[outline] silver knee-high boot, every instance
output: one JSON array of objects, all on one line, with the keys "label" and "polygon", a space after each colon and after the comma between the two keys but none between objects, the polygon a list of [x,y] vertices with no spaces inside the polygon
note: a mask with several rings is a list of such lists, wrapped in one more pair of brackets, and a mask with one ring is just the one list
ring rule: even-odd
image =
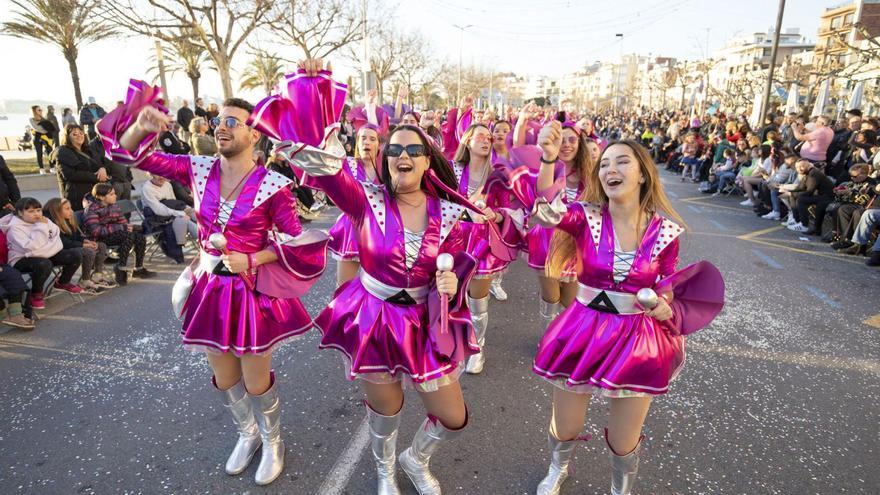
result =
[{"label": "silver knee-high boot", "polygon": [[558,316],[561,311],[561,303],[558,301],[554,303],[550,303],[540,298],[540,316],[544,319],[545,323],[545,329],[549,327],[550,323]]},{"label": "silver knee-high boot", "polygon": [[366,401],[364,401],[367,411],[371,441],[371,448],[377,471],[377,495],[400,495],[396,477],[396,444],[401,415],[400,411],[392,416],[384,416],[374,411]]},{"label": "silver knee-high boot", "polygon": [[605,432],[606,443],[609,449],[610,453],[612,468],[612,486],[611,491],[612,495],[630,495],[634,487],[637,476],[639,461],[639,454],[645,435],[640,437],[634,449],[627,454],[618,456],[608,441],[608,432],[606,427]]},{"label": "silver knee-high boot", "polygon": [[443,442],[458,437],[467,425],[468,419],[466,415],[465,424],[457,430],[450,430],[443,426],[438,419],[429,415],[414,436],[412,445],[401,454],[398,459],[401,467],[413,483],[420,495],[441,495],[441,488],[439,482],[429,469],[429,462],[432,455]]},{"label": "silver knee-high boot", "polygon": [[255,480],[258,485],[266,485],[273,482],[281,473],[283,469],[285,452],[281,432],[280,422],[281,410],[274,373],[272,373],[270,388],[264,393],[258,396],[250,395],[254,408],[254,412],[262,440],[262,457],[255,476]]},{"label": "silver knee-high boot", "polygon": [[585,441],[588,437],[581,437],[568,441],[562,441],[555,438],[552,433],[548,433],[548,441],[551,454],[551,460],[548,472],[537,488],[537,495],[558,495],[562,486],[569,476],[569,465],[573,452],[578,441]]},{"label": "silver knee-high boot", "polygon": [[466,367],[466,372],[470,374],[478,374],[482,372],[485,362],[485,358],[484,349],[488,324],[488,311],[489,295],[479,299],[472,298],[468,295],[468,302],[477,339],[481,351],[468,357]]},{"label": "silver knee-high boot", "polygon": [[[225,465],[225,471],[231,475],[238,475],[247,469],[254,455],[261,445],[260,433],[254,415],[251,401],[247,398],[247,392],[241,379],[234,386],[226,390],[217,389],[222,398],[224,405],[229,411],[238,430],[239,438]],[[215,388],[217,387],[216,380],[212,378],[212,382]]]}]

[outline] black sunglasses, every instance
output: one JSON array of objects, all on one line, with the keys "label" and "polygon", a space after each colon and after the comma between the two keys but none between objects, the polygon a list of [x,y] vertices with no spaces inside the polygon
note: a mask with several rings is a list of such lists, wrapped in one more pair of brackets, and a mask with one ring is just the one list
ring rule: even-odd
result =
[{"label": "black sunglasses", "polygon": [[390,144],[386,146],[385,152],[386,156],[396,158],[401,156],[405,150],[408,156],[412,158],[425,156],[428,154],[425,146],[421,144],[412,144],[404,146],[399,144]]},{"label": "black sunglasses", "polygon": [[245,124],[238,119],[234,117],[226,117],[222,119],[218,117],[214,117],[210,122],[215,128],[219,127],[222,121],[226,128],[232,129],[240,125],[244,126]]}]

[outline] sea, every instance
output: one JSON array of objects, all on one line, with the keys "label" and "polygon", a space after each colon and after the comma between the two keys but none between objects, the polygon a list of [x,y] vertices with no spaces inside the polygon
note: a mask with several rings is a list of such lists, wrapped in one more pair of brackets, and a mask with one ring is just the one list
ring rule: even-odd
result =
[{"label": "sea", "polygon": [[25,127],[29,125],[30,114],[20,113],[4,113],[0,112],[0,137],[20,137],[24,135]]}]

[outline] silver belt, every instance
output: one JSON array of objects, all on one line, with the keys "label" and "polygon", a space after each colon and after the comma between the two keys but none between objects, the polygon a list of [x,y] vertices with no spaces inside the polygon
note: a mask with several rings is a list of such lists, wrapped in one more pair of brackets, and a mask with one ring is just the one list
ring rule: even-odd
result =
[{"label": "silver belt", "polygon": [[222,258],[219,256],[212,255],[203,250],[200,250],[199,262],[198,266],[199,270],[203,273],[212,273],[219,263],[220,264],[222,262]]},{"label": "silver belt", "polygon": [[637,300],[635,294],[599,289],[579,283],[578,286],[577,300],[585,306],[600,311],[615,314],[639,314],[645,311],[637,304]]},{"label": "silver belt", "polygon": [[359,272],[359,277],[362,284],[369,293],[383,300],[397,304],[422,304],[426,302],[429,291],[429,285],[407,288],[393,287],[382,282],[373,277],[362,269]]}]

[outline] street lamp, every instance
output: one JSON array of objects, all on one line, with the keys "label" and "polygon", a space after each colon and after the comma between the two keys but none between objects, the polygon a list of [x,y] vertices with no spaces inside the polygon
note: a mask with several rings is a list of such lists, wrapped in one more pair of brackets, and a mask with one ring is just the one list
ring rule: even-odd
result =
[{"label": "street lamp", "polygon": [[620,60],[618,64],[618,68],[616,82],[616,108],[619,112],[622,101],[621,100],[621,92],[620,83],[623,60],[623,33],[616,33],[615,37],[619,38],[620,46],[619,48],[620,52]]},{"label": "street lamp", "polygon": [[460,37],[458,73],[457,98],[456,104],[461,101],[462,72],[462,64],[463,42],[463,34],[465,30],[474,26],[471,24],[466,26],[452,25],[460,31]]}]

